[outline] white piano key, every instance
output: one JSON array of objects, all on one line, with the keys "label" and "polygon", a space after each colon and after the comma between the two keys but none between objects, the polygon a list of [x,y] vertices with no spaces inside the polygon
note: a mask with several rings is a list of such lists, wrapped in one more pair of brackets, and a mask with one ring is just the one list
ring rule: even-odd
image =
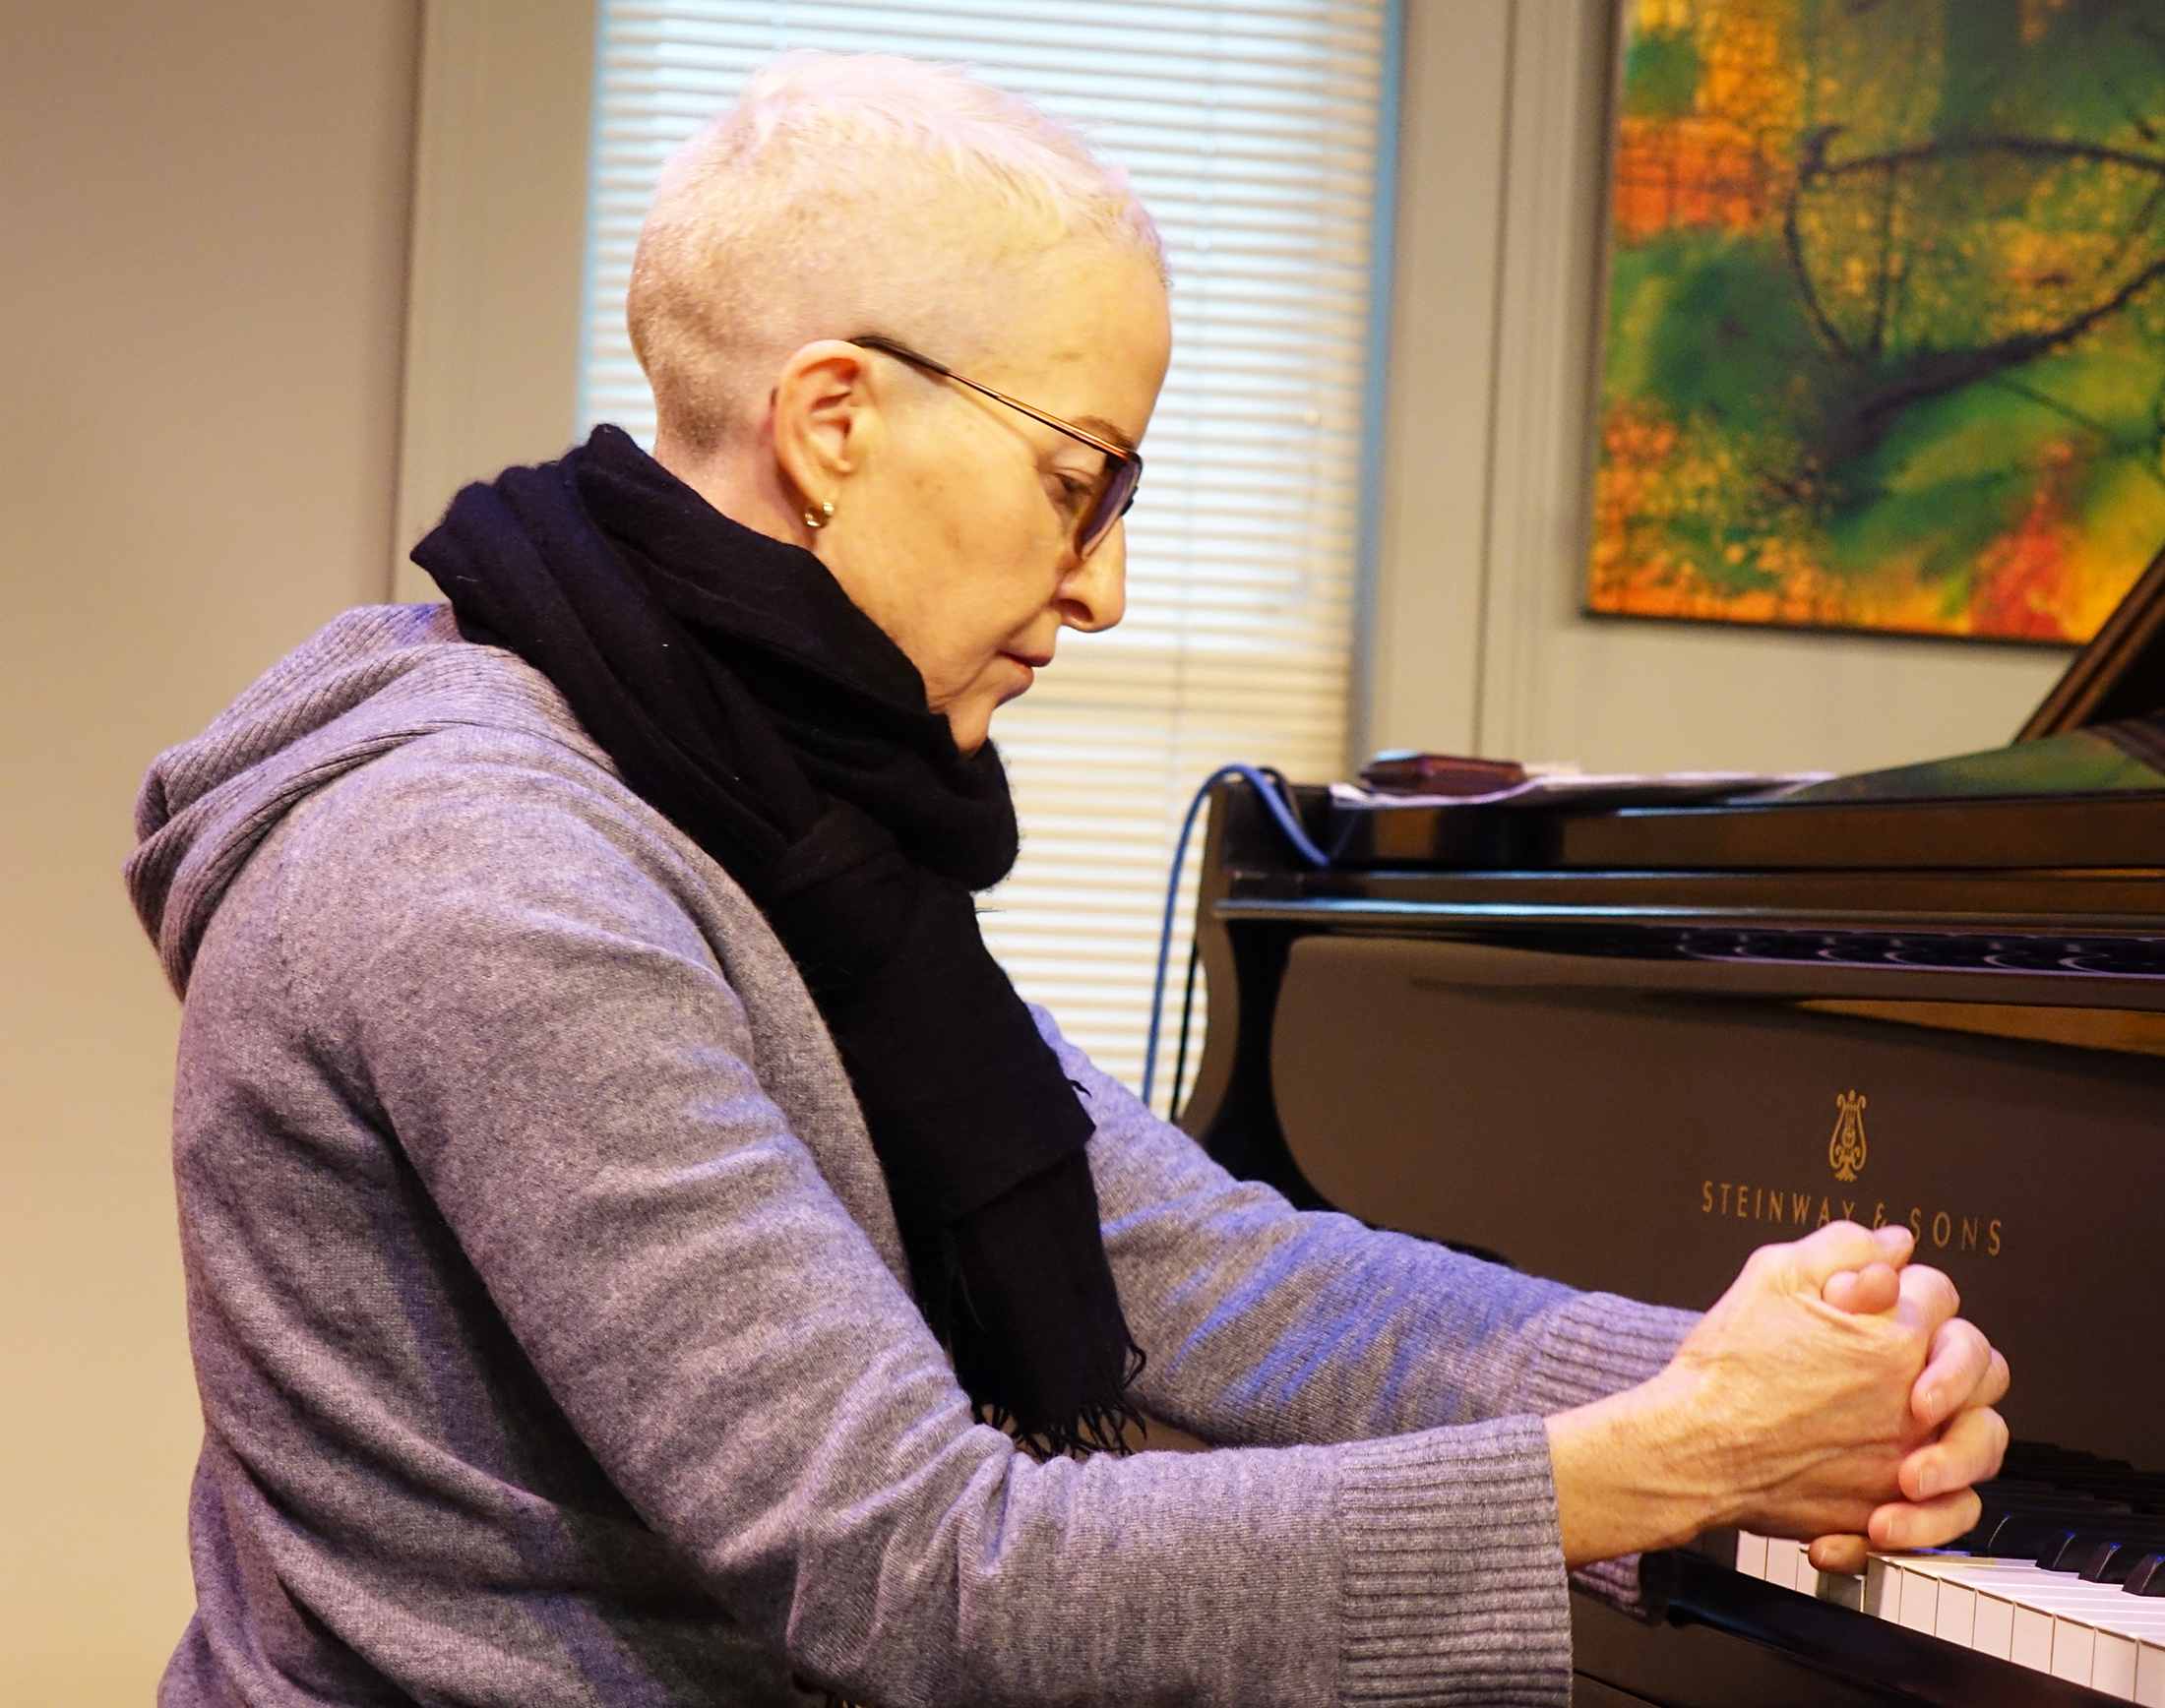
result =
[{"label": "white piano key", "polygon": [[1865,1578],[1860,1574],[1818,1573],[1817,1598],[1856,1611],[1863,1611]]},{"label": "white piano key", "polygon": [[1971,1646],[1977,1652],[2011,1661],[2014,1604],[2010,1594],[1988,1587],[1980,1587],[1974,1609]]},{"label": "white piano key", "polygon": [[[2001,1627],[2012,1618],[2006,1609],[2040,1597],[2065,1599],[2070,1579],[2043,1571],[2030,1562],[1990,1560],[1967,1556],[1924,1553],[1887,1556],[1881,1571],[1893,1592],[1883,1591],[1883,1599],[1896,1610],[1895,1622],[1950,1637],[1967,1623],[1971,1645],[2001,1646]],[[1976,1635],[1979,1600],[1988,1590],[2000,1596],[2002,1607],[1998,1614],[1989,1611],[1983,1639]],[[1931,1606],[1930,1623],[1923,1609]]]},{"label": "white piano key", "polygon": [[[2079,1612],[2067,1611],[2056,1614],[2054,1669],[2056,1676],[2076,1678],[2096,1690],[2123,1700],[2136,1700],[2141,1670],[2141,1654],[2146,1645],[2155,1653],[2165,1654],[2165,1616],[2153,1611],[2113,1605],[2118,1592],[2110,1586],[2085,1586],[2094,1592]],[[2082,1640],[2072,1633],[2076,1625],[2089,1626],[2090,1667],[2087,1678],[2080,1678],[2063,1655],[2064,1646],[2071,1658]]]},{"label": "white piano key", "polygon": [[[1981,1577],[1970,1647],[1985,1653],[1998,1653],[1996,1621],[1988,1628],[1988,1613],[1999,1600],[2011,1609],[2011,1638],[2005,1658],[2074,1682],[2090,1683],[2095,1674],[2098,1633],[2102,1628],[2138,1642],[2145,1636],[2165,1639],[2165,1623],[2139,1612],[2131,1614],[2118,1604],[2127,1600],[2115,1586],[2086,1584],[2058,1574],[2038,1574],[2047,1581],[2020,1582],[2019,1573]],[[2125,1673],[2125,1646],[2117,1649]]]},{"label": "white piano key", "polygon": [[2089,1621],[2102,1630],[2110,1630],[2134,1639],[2165,1644],[2165,1616],[2137,1608],[2132,1610],[2108,1605],[2089,1614]]},{"label": "white piano key", "polygon": [[1737,1534],[1737,1556],[1736,1569],[1749,1576],[1763,1579],[1766,1573],[1767,1538],[1739,1530]]},{"label": "white piano key", "polygon": [[2122,1700],[2134,1700],[2136,1665],[2140,1645],[2138,1639],[2100,1627],[2097,1632],[2090,1687]]},{"label": "white piano key", "polygon": [[1973,1584],[1950,1576],[1940,1579],[1934,1634],[1967,1648],[1972,1640],[1977,1595]]},{"label": "white piano key", "polygon": [[2056,1678],[2085,1685],[2090,1682],[2096,1643],[2096,1629],[2075,1617],[2055,1616],[2053,1627],[2050,1673]]},{"label": "white piano key", "polygon": [[1862,1611],[1869,1616],[1898,1621],[1898,1602],[1888,1599],[1898,1594],[1898,1574],[1884,1556],[1870,1555],[1865,1575]]},{"label": "white piano key", "polygon": [[2141,1708],[2165,1708],[2165,1637],[2154,1642],[2145,1637],[2141,1641],[2136,1660],[2134,1701]]},{"label": "white piano key", "polygon": [[1910,1555],[1872,1555],[1863,1579],[1839,1579],[1813,1571],[1801,1545],[1768,1543],[1768,1578],[1775,1582],[1786,1568],[1829,1599],[1846,1593],[1860,1611],[2114,1696],[2165,1708],[2165,1603],[2128,1597],[2116,1586],[2086,1583],[2071,1574],[2045,1571],[2033,1561],[1998,1559],[1929,1551]]},{"label": "white piano key", "polygon": [[2049,1611],[2025,1601],[2014,1604],[2012,1637],[2009,1658],[2035,1671],[2050,1673],[2054,1616]]},{"label": "white piano key", "polygon": [[1997,1580],[1983,1581],[2021,1602],[2071,1616],[2134,1620],[2138,1627],[2146,1628],[2159,1623],[2156,1616],[2142,1609],[2139,1599],[2127,1597],[2118,1586],[2077,1582],[2037,1585]]},{"label": "white piano key", "polygon": [[1991,1576],[2026,1576],[2044,1583],[2065,1583],[2072,1580],[2061,1574],[2046,1573],[2032,1561],[1997,1559],[1991,1557],[1934,1552],[1887,1556],[1909,1571],[1930,1573],[1942,1578]]},{"label": "white piano key", "polygon": [[1919,1551],[1914,1553],[1892,1554],[1886,1556],[1900,1563],[1905,1569],[1944,1575],[1991,1570],[2000,1571],[2023,1568],[2028,1562],[1995,1559],[1991,1557],[1939,1551]]},{"label": "white piano key", "polygon": [[2130,1616],[2115,1609],[2100,1612],[2090,1620],[2096,1632],[2090,1687],[2125,1700],[2140,1700],[2145,1671],[2142,1655],[2149,1652],[2148,1677],[2161,1699],[2165,1699],[2165,1622],[2140,1615]]},{"label": "white piano key", "polygon": [[1768,1538],[1766,1544],[1765,1580],[1785,1588],[1795,1589],[1798,1564],[1803,1555],[1803,1545],[1788,1539]]},{"label": "white piano key", "polygon": [[1900,1575],[1899,1623],[1906,1628],[1929,1634],[1935,1631],[1940,1584],[1938,1577],[1928,1571],[1910,1571],[1905,1563]]},{"label": "white piano key", "polygon": [[1898,1563],[1890,1560],[1884,1563],[1880,1608],[1877,1616],[1889,1622],[1899,1623],[1905,1575]]},{"label": "white piano key", "polygon": [[2135,1635],[2165,1632],[2165,1610],[2141,1598],[2127,1596],[2118,1586],[2083,1584],[2078,1590],[2064,1590],[2056,1597],[2050,1592],[2043,1592],[2039,1599],[2078,1611],[2092,1622]]}]

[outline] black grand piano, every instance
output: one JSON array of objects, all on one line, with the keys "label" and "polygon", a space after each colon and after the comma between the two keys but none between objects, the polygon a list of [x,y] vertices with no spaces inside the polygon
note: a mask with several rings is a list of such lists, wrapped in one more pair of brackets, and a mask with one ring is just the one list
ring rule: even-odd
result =
[{"label": "black grand piano", "polygon": [[[2164,1523],[2165,1381],[2165,556],[2161,556],[2008,749],[1821,783],[1773,798],[1601,810],[1335,803],[1324,787],[1289,792],[1307,833],[1332,855],[1321,870],[1299,858],[1250,783],[1224,783],[1212,796],[1196,944],[1207,984],[1207,1031],[1183,1124],[1226,1166],[1288,1193],[1576,1284],[1690,1308],[1712,1302],[1753,1248],[1839,1217],[1907,1223],[2013,1366],[2009,1500],[2112,1513],[2137,1539]],[[1665,1623],[1647,1626],[1586,1600],[1575,1612],[1578,1702],[1702,1708],[1927,1702],[1956,1707],[2165,1699],[2154,1661],[2142,1686],[2030,1665],[1744,1574],[1730,1538],[1656,1563],[1675,1581]]]}]

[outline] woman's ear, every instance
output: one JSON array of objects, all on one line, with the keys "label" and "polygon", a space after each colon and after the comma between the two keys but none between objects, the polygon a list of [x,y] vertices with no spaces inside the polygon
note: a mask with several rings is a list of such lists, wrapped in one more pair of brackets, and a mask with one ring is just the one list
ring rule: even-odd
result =
[{"label": "woman's ear", "polygon": [[788,359],[776,383],[772,401],[772,438],[778,468],[807,509],[807,526],[819,526],[810,518],[838,502],[841,487],[850,475],[859,471],[878,437],[879,409],[874,391],[874,369],[863,350],[843,340],[824,339],[802,346]]}]

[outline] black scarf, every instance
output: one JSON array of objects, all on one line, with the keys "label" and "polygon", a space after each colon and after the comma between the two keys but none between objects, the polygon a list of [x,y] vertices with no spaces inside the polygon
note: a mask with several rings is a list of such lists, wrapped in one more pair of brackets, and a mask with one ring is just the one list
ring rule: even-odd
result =
[{"label": "black scarf", "polygon": [[971,894],[1006,876],[1019,850],[1012,797],[993,746],[962,757],[912,664],[809,553],[732,522],[608,425],[560,460],[466,487],[412,556],[442,586],[465,638],[508,648],[549,677],[633,789],[713,856],[760,907],[804,976],[848,1070],[891,1192],[919,1302],[978,1411],[1043,1453],[1117,1445],[1132,1413],[1125,1387],[1141,1368],[1103,1250],[1095,1190],[1082,1150],[1093,1122],[980,935]]}]

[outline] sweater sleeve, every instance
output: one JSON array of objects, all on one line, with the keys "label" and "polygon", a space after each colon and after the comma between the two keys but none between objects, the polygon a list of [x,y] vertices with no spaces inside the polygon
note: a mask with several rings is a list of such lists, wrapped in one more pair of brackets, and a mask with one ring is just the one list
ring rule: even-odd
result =
[{"label": "sweater sleeve", "polygon": [[[1336,1214],[1295,1211],[1278,1192],[1256,1183],[1238,1182],[1062,1037],[1052,1016],[1038,1009],[1039,1026],[1084,1093],[1096,1123],[1091,1154],[1109,1250],[1130,1325],[1147,1354],[1140,1394],[1150,1413],[1212,1442],[1352,1441],[1525,1413],[1544,1417],[1646,1380],[1668,1363],[1699,1314],[1567,1288]],[[1573,1576],[1579,1588],[1623,1610],[1652,1615],[1635,1555],[1584,1567]]]},{"label": "sweater sleeve", "polygon": [[[1251,1423],[1262,1446],[1036,1464],[973,1418],[921,1315],[762,1085],[744,1007],[684,901],[682,864],[653,834],[612,820],[564,778],[511,766],[436,768],[397,760],[319,798],[282,849],[278,930],[306,1046],[372,1098],[549,1395],[613,1483],[733,1614],[823,1686],[891,1708],[922,1703],[1558,1703],[1569,1695],[1568,1613],[1546,1438],[1536,1418],[1510,1412],[1571,1376],[1554,1327],[1565,1294],[1322,1219],[1307,1222],[1141,1129],[1107,1146],[1117,1258],[1158,1354],[1156,1379],[1200,1421]],[[1375,1344],[1352,1358],[1330,1352],[1332,1333]],[[1416,1308],[1410,1294],[1439,1282],[1446,1303]],[[1321,1277],[1289,1280],[1307,1249]],[[1161,1186],[1179,1202],[1144,1210]]]},{"label": "sweater sleeve", "polygon": [[1097,1127],[1091,1153],[1110,1253],[1131,1324],[1147,1354],[1142,1396],[1150,1412],[1209,1441],[1323,1442],[1386,1436],[1437,1426],[1557,1412],[1644,1380],[1665,1366],[1698,1315],[1568,1288],[1333,1213],[1296,1212],[1274,1190],[1233,1178],[1061,1036],[1051,1017],[1039,1010],[1039,1025],[1084,1093]]}]

